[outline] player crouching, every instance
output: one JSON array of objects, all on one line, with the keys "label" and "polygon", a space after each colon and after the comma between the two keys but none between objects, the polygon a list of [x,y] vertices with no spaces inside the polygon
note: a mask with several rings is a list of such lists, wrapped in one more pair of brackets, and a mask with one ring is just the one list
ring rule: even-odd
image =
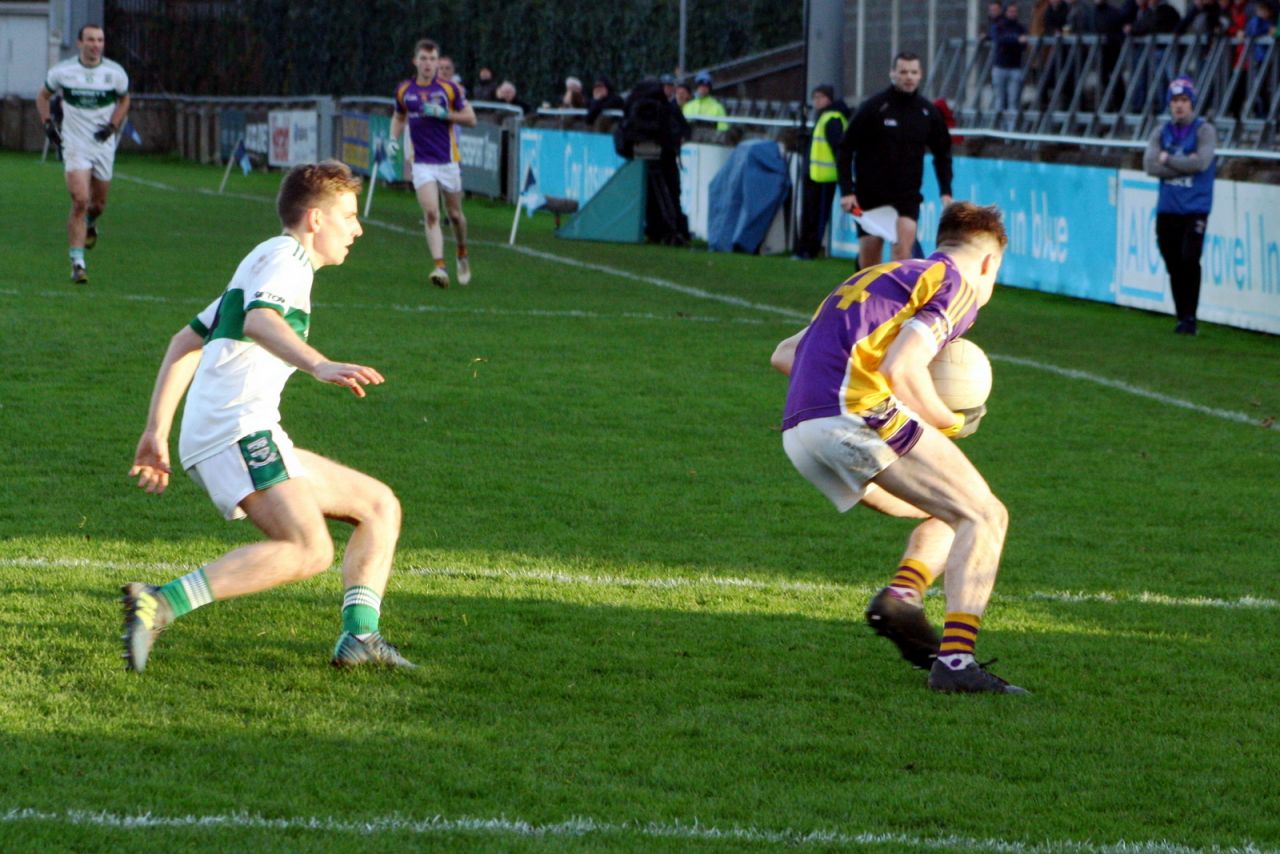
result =
[{"label": "player crouching", "polygon": [[284,384],[296,369],[365,397],[364,385],[383,383],[383,377],[372,367],[331,361],[307,343],[314,270],[343,263],[353,242],[362,232],[356,211],[360,183],[343,163],[329,161],[293,168],[283,180],[276,206],[285,232],[256,246],[242,262],[225,291],[171,339],[154,387],[147,426],[139,441],[131,474],[148,493],[163,493],[170,476],[168,437],[178,403],[187,393],[179,446],[182,465],[228,520],[248,517],[268,538],[232,551],[200,569],[158,587],[134,582],[123,587],[125,668],[142,672],[156,636],[174,620],[215,600],[250,594],[322,573],[333,562],[334,548],[325,519],[338,519],[354,526],[342,563],[343,586],[342,630],[330,662],[339,667],[368,664],[414,667],[379,634],[379,615],[401,523],[401,507],[390,488],[369,476],[295,446],[280,425],[279,404]]},{"label": "player crouching", "polygon": [[[986,670],[973,656],[981,618],[993,590],[1008,522],[1008,512],[964,453],[950,440],[974,433],[986,407],[955,413],[940,400],[929,373],[929,364],[944,345],[967,332],[990,297],[1008,240],[998,209],[959,202],[946,208],[939,223],[936,252],[927,259],[898,261],[865,268],[827,295],[807,328],[777,345],[771,364],[791,377],[783,421],[783,447],[797,469],[844,513],[859,502],[892,516],[923,519],[909,537],[906,553],[890,585],[873,599],[866,616],[874,629],[894,642],[906,660],[929,669],[928,687],[941,692],[1027,693]],[[924,613],[922,595],[936,576],[944,573],[947,614],[940,641]]]}]

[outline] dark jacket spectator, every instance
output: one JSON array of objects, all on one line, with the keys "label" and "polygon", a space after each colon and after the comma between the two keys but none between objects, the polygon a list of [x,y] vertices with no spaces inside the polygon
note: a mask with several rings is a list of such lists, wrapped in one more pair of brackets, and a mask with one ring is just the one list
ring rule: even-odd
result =
[{"label": "dark jacket spectator", "polygon": [[1050,0],[1049,5],[1045,8],[1041,19],[1043,35],[1048,37],[1060,35],[1067,26],[1072,7],[1066,0]]},{"label": "dark jacket spectator", "polygon": [[1225,30],[1228,24],[1228,20],[1224,11],[1216,0],[1193,0],[1193,4],[1188,9],[1179,26],[1178,34],[1217,36]]},{"label": "dark jacket spectator", "polygon": [[610,78],[604,75],[600,75],[595,78],[592,90],[592,97],[588,104],[585,120],[588,125],[592,125],[604,110],[623,110],[625,106],[625,100],[615,92],[613,84]]},{"label": "dark jacket spectator", "polygon": [[996,68],[1021,69],[1025,48],[1027,29],[1016,17],[1009,17],[1006,13],[992,24],[990,35],[993,46],[993,63]]},{"label": "dark jacket spectator", "polygon": [[1171,34],[1177,31],[1182,17],[1177,12],[1166,0],[1157,0],[1138,12],[1130,31],[1132,36],[1147,36],[1159,34]]},{"label": "dark jacket spectator", "polygon": [[1101,37],[1102,70],[1104,77],[1109,77],[1118,59],[1124,39],[1123,19],[1120,11],[1107,0],[1080,0],[1070,15],[1069,24],[1073,33],[1079,35],[1096,35]]},{"label": "dark jacket spectator", "polygon": [[468,94],[469,100],[488,101],[495,101],[498,84],[491,69],[484,67],[479,70],[476,78],[476,82]]}]

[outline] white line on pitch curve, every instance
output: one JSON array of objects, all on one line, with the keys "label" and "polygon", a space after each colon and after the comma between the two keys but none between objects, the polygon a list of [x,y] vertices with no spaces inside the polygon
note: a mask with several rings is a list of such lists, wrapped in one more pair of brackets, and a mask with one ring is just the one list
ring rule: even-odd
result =
[{"label": "white line on pitch curve", "polygon": [[[651,577],[608,574],[578,574],[543,570],[485,567],[409,566],[395,568],[396,573],[419,576],[464,579],[482,579],[551,585],[653,589],[698,589],[715,588],[847,595],[853,597],[870,596],[880,586],[789,580],[772,580],[727,576]],[[1255,610],[1280,610],[1280,600],[1246,595],[1232,599],[1209,597],[1182,597],[1153,592],[1045,590],[1016,594],[997,592],[992,595],[995,601],[1119,604],[1131,603],[1178,607]],[[200,565],[195,563],[98,560],[83,558],[16,558],[0,558],[0,568],[52,568],[185,574]],[[929,592],[931,596],[942,594],[936,589]]]},{"label": "white line on pitch curve", "polygon": [[[597,272],[681,293],[692,297],[755,310],[803,323],[809,319],[809,315],[788,308],[755,302],[617,268],[570,258],[522,246],[490,241],[474,241],[476,245],[503,249],[558,264]],[[1225,420],[1280,431],[1280,421],[1271,421],[1244,413],[1205,406],[1083,371],[1061,367],[1028,359],[991,353],[992,359],[1065,377],[1087,381],[1174,407]],[[369,219],[365,223],[397,233],[418,236],[418,230],[379,220]],[[179,192],[176,186],[117,173],[121,177],[152,188]],[[224,195],[236,198],[265,202],[274,201],[266,197],[233,193]],[[195,191],[205,195],[218,196],[217,192],[203,187]]]},{"label": "white line on pitch curve", "polygon": [[736,824],[722,828],[697,821],[612,822],[574,816],[564,821],[540,824],[517,819],[434,816],[417,820],[397,816],[362,819],[339,819],[329,816],[270,818],[248,813],[165,816],[150,813],[122,814],[84,810],[46,811],[14,807],[0,813],[0,825],[29,821],[141,831],[158,828],[205,830],[219,828],[290,831],[294,830],[367,835],[383,833],[435,834],[472,833],[507,837],[546,838],[613,836],[714,842],[718,841],[849,848],[869,846],[920,847],[943,851],[978,851],[1008,854],[1050,854],[1057,851],[1072,854],[1278,854],[1249,844],[1243,846],[1198,848],[1168,841],[1120,841],[1110,844],[1057,839],[1033,842],[957,836],[925,836],[895,833],[844,832],[831,830],[776,830]]}]

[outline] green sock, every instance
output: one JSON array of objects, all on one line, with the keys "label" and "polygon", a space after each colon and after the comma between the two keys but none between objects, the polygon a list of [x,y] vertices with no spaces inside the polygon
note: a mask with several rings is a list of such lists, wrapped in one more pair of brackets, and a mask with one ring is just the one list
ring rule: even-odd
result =
[{"label": "green sock", "polygon": [[378,631],[381,601],[381,597],[371,588],[357,585],[347,588],[344,593],[342,616],[342,630],[357,636],[365,636]]},{"label": "green sock", "polygon": [[213,597],[203,568],[171,581],[160,588],[159,592],[171,606],[175,619],[213,601]]}]

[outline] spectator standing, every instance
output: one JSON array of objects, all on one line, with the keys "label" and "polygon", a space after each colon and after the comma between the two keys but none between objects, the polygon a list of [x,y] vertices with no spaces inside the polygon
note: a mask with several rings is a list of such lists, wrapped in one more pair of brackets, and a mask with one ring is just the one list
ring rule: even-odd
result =
[{"label": "spectator standing", "polygon": [[[952,201],[952,162],[950,134],[940,110],[918,93],[924,70],[917,54],[903,52],[894,57],[890,87],[861,103],[838,148],[837,166],[842,208],[847,213],[889,205],[897,210],[897,239],[892,249],[893,260],[909,259],[916,237],[920,205],[924,155],[927,149],[933,154],[935,171],[944,210]],[[883,257],[883,239],[865,232],[859,224],[859,262],[862,269],[880,263]]]},{"label": "spectator standing", "polygon": [[[683,105],[683,112],[686,118],[691,118],[696,116],[713,117],[722,117],[728,115],[722,103],[712,95],[713,79],[707,71],[699,71],[694,78],[694,98]],[[729,125],[725,122],[716,122],[716,130],[721,132],[728,131]]]},{"label": "spectator standing", "polygon": [[[1263,38],[1275,38],[1277,34],[1277,5],[1275,0],[1258,0],[1252,16],[1246,24],[1244,35],[1246,39]],[[1253,106],[1254,115],[1260,117],[1265,115],[1266,105],[1270,103],[1271,95],[1271,83],[1269,78],[1264,77],[1258,93],[1258,99]],[[1246,57],[1246,61],[1258,67],[1264,62],[1268,49],[1266,45],[1253,45],[1250,57]],[[1272,45],[1271,50],[1280,49]]]},{"label": "spectator standing", "polygon": [[475,85],[470,95],[474,100],[485,101],[493,101],[496,96],[497,83],[491,69],[487,67],[481,67],[478,72]]},{"label": "spectator standing", "polygon": [[673,100],[683,113],[684,106],[692,100],[693,96],[691,88],[687,81],[682,81],[675,84]]},{"label": "spectator standing", "polygon": [[1066,0],[1050,0],[1043,12],[1042,21],[1043,35],[1049,37],[1061,35],[1067,26],[1072,5]]},{"label": "spectator standing", "polygon": [[1202,35],[1211,37],[1216,36],[1225,30],[1228,22],[1223,9],[1216,0],[1193,0],[1181,22],[1177,34]]},{"label": "spectator standing", "polygon": [[[1130,30],[1130,35],[1136,38],[1144,38],[1152,36],[1172,34],[1177,31],[1182,17],[1166,0],[1149,0],[1139,9]],[[1163,59],[1166,48],[1157,44],[1153,46],[1150,52],[1149,67],[1145,69],[1135,66],[1134,77],[1133,95],[1130,106],[1136,112],[1144,109],[1148,91],[1148,78],[1154,75]],[[1164,89],[1170,77],[1164,76],[1157,84],[1158,89]],[[1141,50],[1135,53],[1135,64],[1141,58]]]},{"label": "spectator standing", "polygon": [[1080,1],[1070,15],[1069,24],[1072,32],[1078,35],[1095,35],[1100,37],[1101,49],[1101,74],[1099,82],[1099,89],[1104,89],[1114,70],[1124,42],[1124,19],[1120,11],[1107,0]]},{"label": "spectator standing", "polygon": [[[994,99],[993,106],[996,112],[1017,111],[1020,105],[1023,73],[1022,67],[1027,37],[1026,27],[1018,20],[1018,5],[1011,1],[1004,9],[1003,14],[992,24],[990,33],[993,52],[992,80]],[[1012,117],[1006,117],[1007,126],[1012,127]]]},{"label": "spectator standing", "polygon": [[606,75],[598,75],[593,82],[592,97],[587,107],[586,123],[590,126],[595,124],[602,113],[607,110],[624,110],[626,101],[615,91],[612,80]]},{"label": "spectator standing", "polygon": [[1197,335],[1196,317],[1201,281],[1201,257],[1208,217],[1212,206],[1215,162],[1216,131],[1210,123],[1195,115],[1196,91],[1193,81],[1181,76],[1169,85],[1171,120],[1152,131],[1143,159],[1144,171],[1160,180],[1157,204],[1156,228],[1157,242],[1168,271],[1177,320],[1174,332],[1187,335]]},{"label": "spectator standing", "polygon": [[660,81],[664,95],[669,102],[675,103],[676,78],[673,74],[667,73],[660,76]]},{"label": "spectator standing", "polygon": [[836,99],[832,85],[824,84],[815,88],[811,96],[815,120],[809,155],[808,171],[803,182],[801,230],[795,256],[799,260],[811,260],[821,254],[838,181],[835,152],[840,148],[848,121],[849,108],[842,100]]}]

